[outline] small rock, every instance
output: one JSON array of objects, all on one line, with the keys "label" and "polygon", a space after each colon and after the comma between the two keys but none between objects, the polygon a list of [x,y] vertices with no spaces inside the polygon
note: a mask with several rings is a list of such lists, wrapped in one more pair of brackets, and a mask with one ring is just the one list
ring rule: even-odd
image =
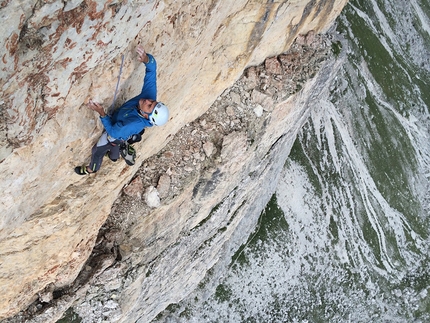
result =
[{"label": "small rock", "polygon": [[149,207],[154,208],[156,208],[160,206],[160,198],[158,192],[156,188],[152,186],[150,186],[145,190],[144,197],[145,202]]},{"label": "small rock", "polygon": [[235,107],[229,106],[226,108],[226,114],[229,116],[234,116],[236,114],[234,108]]},{"label": "small rock", "polygon": [[130,182],[123,190],[125,194],[131,197],[135,197],[136,198],[141,199],[142,195],[143,188],[143,184],[142,180],[140,176],[138,176]]},{"label": "small rock", "polygon": [[301,34],[300,34],[296,37],[295,41],[297,44],[302,46],[303,45],[306,43],[305,39],[305,35]]},{"label": "small rock", "polygon": [[157,190],[159,194],[160,199],[166,198],[168,196],[170,188],[171,181],[170,176],[166,175],[161,175],[158,181]]},{"label": "small rock", "polygon": [[110,301],[107,301],[104,305],[105,308],[110,309],[114,309],[120,306],[119,305],[117,302],[116,302],[112,300],[108,300]]},{"label": "small rock", "polygon": [[231,92],[230,95],[231,101],[236,104],[239,105],[241,104],[241,98],[239,94],[235,92]]},{"label": "small rock", "polygon": [[167,151],[163,153],[163,157],[170,159],[171,158],[174,156],[174,153],[170,151]]},{"label": "small rock", "polygon": [[269,96],[265,94],[254,89],[252,92],[252,100],[256,103],[261,105],[267,111],[272,111],[274,106],[274,104],[273,99]]},{"label": "small rock", "polygon": [[309,46],[310,46],[314,43],[316,38],[316,34],[315,31],[311,30],[312,31],[309,31],[305,38],[305,44]]},{"label": "small rock", "polygon": [[245,85],[244,87],[246,91],[254,88],[258,85],[259,76],[258,75],[257,68],[255,67],[250,67],[246,72]]},{"label": "small rock", "polygon": [[39,295],[39,300],[40,302],[49,303],[53,298],[53,292],[55,288],[55,285],[52,283],[50,283],[43,291],[39,292],[38,297]]},{"label": "small rock", "polygon": [[265,61],[265,68],[268,73],[275,74],[282,74],[282,69],[281,64],[277,58],[275,57],[271,57],[273,58],[267,58]]},{"label": "small rock", "polygon": [[193,148],[192,146],[193,156],[195,159],[195,153],[197,153],[201,150],[200,149],[198,146],[194,146]]},{"label": "small rock", "polygon": [[253,112],[254,110],[255,115],[259,118],[263,115],[263,111],[264,111],[263,107],[261,105],[257,105],[254,109]]},{"label": "small rock", "polygon": [[215,147],[213,143],[209,141],[208,141],[203,144],[203,149],[207,157],[209,157],[214,153],[215,149]]}]

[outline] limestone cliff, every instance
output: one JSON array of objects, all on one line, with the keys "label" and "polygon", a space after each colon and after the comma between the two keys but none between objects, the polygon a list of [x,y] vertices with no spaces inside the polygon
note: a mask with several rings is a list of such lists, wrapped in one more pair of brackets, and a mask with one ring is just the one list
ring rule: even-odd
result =
[{"label": "limestone cliff", "polygon": [[[2,1],[0,12],[3,22],[1,28],[1,74],[0,171],[2,178],[2,188],[0,232],[0,284],[2,295],[0,303],[0,318],[8,317],[27,307],[48,289],[58,290],[74,282],[93,249],[98,234],[123,186],[128,183],[139,168],[139,163],[160,151],[178,130],[206,112],[212,102],[239,77],[245,67],[260,63],[267,57],[286,51],[298,34],[306,34],[309,30],[325,31],[345,5],[346,0],[303,0],[260,3],[255,1],[106,1],[54,1]],[[136,62],[134,51],[139,42],[158,60],[158,87],[159,99],[169,105],[172,113],[168,126],[148,130],[139,146],[138,164],[133,167],[106,162],[95,176],[80,178],[73,171],[73,167],[88,161],[90,149],[100,134],[102,127],[96,116],[83,105],[91,97],[103,103],[106,108],[111,106],[122,54],[125,58],[118,105],[138,92],[145,69]],[[209,215],[216,205],[235,194],[236,183],[244,180],[243,163],[259,164],[260,155],[241,160],[240,148],[247,150],[247,137],[238,132],[239,148],[226,141],[222,143],[219,169],[214,169],[210,178],[196,179],[178,198],[165,202],[151,213],[139,218],[129,233],[129,242],[122,247],[143,250],[139,255],[142,271],[147,272],[149,264],[161,253],[175,253],[174,244],[177,238],[193,229],[198,230],[198,224]],[[134,319],[153,317],[169,300],[157,303],[157,298],[151,298],[150,310],[143,314],[137,304],[153,293],[170,293],[169,289],[145,285],[145,291],[122,302],[122,311]],[[143,276],[129,273],[129,288],[141,289]],[[264,134],[269,148],[281,135],[269,132]],[[287,120],[281,127],[288,127],[288,109],[280,109],[278,117]],[[189,289],[201,279],[190,274]],[[182,267],[174,267],[171,272],[164,272],[164,276],[175,275]],[[201,235],[204,242],[212,236],[209,229]],[[221,174],[237,174],[237,178],[222,178]],[[198,263],[204,255],[187,259]],[[209,242],[217,248],[216,238]],[[144,231],[146,239],[139,237]]]}]

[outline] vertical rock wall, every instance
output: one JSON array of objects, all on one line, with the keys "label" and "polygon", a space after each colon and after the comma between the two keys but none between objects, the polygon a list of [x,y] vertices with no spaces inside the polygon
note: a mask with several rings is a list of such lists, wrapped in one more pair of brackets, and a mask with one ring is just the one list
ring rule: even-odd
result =
[{"label": "vertical rock wall", "polygon": [[[285,51],[297,35],[311,30],[324,31],[343,8],[347,0],[304,0],[262,3],[251,1],[129,1],[3,1],[0,5],[0,16],[4,22],[0,28],[0,92],[0,166],[2,198],[0,202],[0,288],[2,295],[0,302],[0,318],[8,317],[29,305],[47,285],[53,284],[58,289],[74,280],[91,252],[98,232],[119,192],[136,171],[140,162],[160,150],[181,127],[204,113],[219,94],[236,80],[245,67],[260,62],[266,57]],[[158,60],[158,98],[169,106],[172,113],[168,126],[149,130],[139,148],[138,164],[134,167],[105,162],[101,171],[93,176],[81,178],[72,172],[74,166],[88,161],[90,149],[100,134],[102,127],[96,116],[83,105],[90,96],[108,108],[112,103],[122,53],[126,56],[117,106],[140,91],[144,70],[135,58],[135,48],[139,42]],[[161,208],[157,214],[167,211]]]}]

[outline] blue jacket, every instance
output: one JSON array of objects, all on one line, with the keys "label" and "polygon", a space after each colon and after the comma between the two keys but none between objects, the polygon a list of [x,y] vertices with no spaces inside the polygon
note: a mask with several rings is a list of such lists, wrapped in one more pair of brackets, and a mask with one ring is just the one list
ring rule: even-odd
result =
[{"label": "blue jacket", "polygon": [[140,133],[144,128],[153,126],[149,121],[149,120],[140,115],[138,107],[138,101],[142,98],[156,100],[157,93],[156,74],[156,69],[157,67],[155,58],[148,53],[149,61],[146,65],[146,71],[143,85],[141,93],[137,96],[127,101],[110,116],[108,115],[100,118],[103,125],[108,135],[116,139],[122,140],[126,140],[134,134]]}]

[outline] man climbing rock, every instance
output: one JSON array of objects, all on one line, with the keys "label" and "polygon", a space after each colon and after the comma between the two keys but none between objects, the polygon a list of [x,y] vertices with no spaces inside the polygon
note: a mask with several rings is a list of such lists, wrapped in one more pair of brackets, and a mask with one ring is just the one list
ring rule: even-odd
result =
[{"label": "man climbing rock", "polygon": [[145,64],[146,70],[142,90],[140,94],[125,103],[110,116],[106,114],[104,108],[99,104],[91,100],[87,103],[89,108],[97,112],[104,127],[104,131],[98,142],[93,146],[91,160],[89,166],[79,166],[75,168],[75,172],[80,175],[86,175],[97,172],[100,168],[102,163],[103,157],[107,154],[112,161],[118,160],[120,153],[120,146],[129,140],[139,141],[139,137],[147,127],[158,126],[164,125],[168,121],[169,115],[169,109],[162,103],[156,101],[157,92],[156,75],[156,61],[151,54],[147,54],[141,46],[138,46],[137,51],[139,61]]}]

